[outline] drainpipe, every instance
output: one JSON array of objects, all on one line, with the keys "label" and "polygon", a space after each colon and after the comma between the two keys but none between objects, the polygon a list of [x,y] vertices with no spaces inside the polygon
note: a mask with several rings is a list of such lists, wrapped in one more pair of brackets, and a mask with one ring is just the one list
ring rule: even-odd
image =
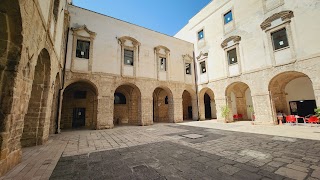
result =
[{"label": "drainpipe", "polygon": [[68,50],[69,34],[70,29],[68,26],[67,33],[66,41],[65,44],[66,42],[65,52],[64,63],[62,77],[62,85],[60,89],[59,88],[58,99],[56,117],[56,129],[55,133],[58,134],[60,133],[59,122],[60,111],[61,103],[61,99],[62,91],[64,87],[65,83],[65,76],[66,68],[67,54]]},{"label": "drainpipe", "polygon": [[197,106],[198,112],[198,122],[200,119],[200,110],[199,101],[198,97],[199,99],[198,93],[198,89],[197,80],[198,82],[197,74],[197,70],[196,72],[197,68],[197,65],[195,56],[195,52],[193,51],[194,67],[194,74],[195,80],[196,96],[197,105],[198,107]]}]

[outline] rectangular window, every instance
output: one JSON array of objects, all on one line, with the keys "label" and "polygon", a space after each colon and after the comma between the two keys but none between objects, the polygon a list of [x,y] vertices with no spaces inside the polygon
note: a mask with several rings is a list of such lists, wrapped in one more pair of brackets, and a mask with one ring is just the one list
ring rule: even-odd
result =
[{"label": "rectangular window", "polygon": [[134,52],[131,50],[124,50],[124,63],[125,65],[129,65],[133,66],[134,58]]},{"label": "rectangular window", "polygon": [[224,23],[227,24],[233,20],[232,11],[227,12],[224,16]]},{"label": "rectangular window", "polygon": [[204,38],[204,31],[202,30],[198,32],[198,40],[200,40]]},{"label": "rectangular window", "polygon": [[86,99],[86,91],[75,91],[74,94],[74,99]]},{"label": "rectangular window", "polygon": [[89,58],[90,42],[88,41],[77,40],[76,56],[76,57],[81,58],[89,59]]},{"label": "rectangular window", "polygon": [[231,65],[237,63],[237,53],[236,48],[233,49],[228,51],[227,53],[229,65]]},{"label": "rectangular window", "polygon": [[276,50],[287,47],[289,46],[287,36],[286,29],[284,28],[280,30],[272,33],[271,34],[272,39],[274,47],[274,50]]},{"label": "rectangular window", "polygon": [[160,58],[160,70],[164,71],[168,70],[166,68],[166,58]]},{"label": "rectangular window", "polygon": [[201,74],[207,73],[206,72],[206,62],[204,61],[202,62],[200,62],[200,70]]},{"label": "rectangular window", "polygon": [[185,66],[186,74],[191,75],[191,63],[186,63]]}]

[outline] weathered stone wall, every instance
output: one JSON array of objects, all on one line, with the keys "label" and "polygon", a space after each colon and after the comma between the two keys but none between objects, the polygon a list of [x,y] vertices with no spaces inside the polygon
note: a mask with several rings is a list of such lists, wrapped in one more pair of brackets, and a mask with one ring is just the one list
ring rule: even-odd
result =
[{"label": "weathered stone wall", "polygon": [[[153,103],[154,101],[153,96],[156,89],[161,89],[161,96],[157,96],[161,101],[163,105],[160,106],[159,116],[160,122],[183,122],[183,114],[182,95],[185,90],[192,90],[195,92],[195,85],[176,82],[157,81],[153,79],[141,78],[125,78],[118,76],[108,74],[96,73],[86,74],[67,71],[65,88],[68,89],[70,84],[71,85],[76,82],[88,82],[97,89],[97,123],[95,128],[97,129],[114,128],[114,119],[120,116],[120,112],[123,118],[128,117],[128,123],[135,125],[149,125],[153,124]],[[126,95],[127,105],[114,105],[114,92],[120,92]],[[63,115],[61,118],[61,122],[65,121],[64,117],[71,115],[69,111],[69,115]],[[196,113],[198,112],[194,102],[193,104],[193,108]],[[165,104],[165,96],[168,96],[168,104]],[[190,95],[196,97],[195,93]],[[65,95],[63,98],[63,102],[65,102]],[[125,93],[125,91],[130,92],[132,93]],[[129,115],[124,115],[125,112]],[[192,117],[196,119],[197,117]],[[167,118],[163,117],[167,116]]]},{"label": "weathered stone wall", "polygon": [[[61,63],[63,59],[55,52],[54,47],[55,39],[62,40],[62,34],[58,35],[47,31],[50,24],[55,22],[47,20],[40,8],[38,0],[22,1],[24,0],[4,0],[0,2],[0,24],[7,24],[8,27],[1,25],[0,31],[1,71],[1,102],[0,147],[0,176],[9,170],[21,161],[21,144],[20,140],[24,130],[24,126],[37,129],[37,136],[33,136],[33,140],[30,139],[31,144],[40,144],[44,142],[48,139],[50,121],[52,98],[53,93],[51,89],[52,83],[63,65]],[[32,87],[36,86],[33,82],[35,75],[36,67],[40,53],[45,48],[49,55],[51,64],[47,70],[46,68],[48,82],[47,86],[41,87],[47,89],[42,99],[37,101],[46,104],[39,112],[39,115],[44,121],[38,124],[41,128],[33,127],[28,123],[24,124],[25,115],[27,115],[29,104],[31,108],[35,104],[35,97],[31,98]],[[49,11],[47,18],[52,17],[52,0],[43,2],[49,4],[45,11]],[[59,14],[63,26],[64,13]],[[64,0],[61,3],[61,5],[66,4]],[[62,27],[60,22],[58,26]],[[57,47],[62,45],[58,43]],[[6,45],[2,44],[6,41]]]}]

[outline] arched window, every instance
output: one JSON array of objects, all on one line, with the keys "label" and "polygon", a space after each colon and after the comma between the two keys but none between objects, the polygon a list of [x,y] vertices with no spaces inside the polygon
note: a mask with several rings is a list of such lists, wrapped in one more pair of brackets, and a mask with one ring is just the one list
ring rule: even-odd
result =
[{"label": "arched window", "polygon": [[114,96],[114,104],[126,104],[126,97],[121,93],[115,93]]}]

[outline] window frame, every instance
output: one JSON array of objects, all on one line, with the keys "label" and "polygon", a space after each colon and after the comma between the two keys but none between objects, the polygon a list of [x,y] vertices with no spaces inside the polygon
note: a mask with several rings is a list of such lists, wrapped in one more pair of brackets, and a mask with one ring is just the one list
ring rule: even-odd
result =
[{"label": "window frame", "polygon": [[[224,24],[225,25],[226,25],[233,21],[234,20],[233,16],[233,12],[232,9],[227,12],[223,14]],[[226,16],[229,14],[231,14],[231,20],[227,21]]]},{"label": "window frame", "polygon": [[[238,58],[239,60],[238,56],[237,47],[234,47],[226,51],[227,53],[227,57],[228,65],[230,66],[238,64]],[[231,51],[235,51],[235,62],[232,63],[232,60],[230,58],[230,52],[233,52]]]},{"label": "window frame", "polygon": [[[270,32],[271,42],[272,40],[273,51],[280,51],[287,48],[290,48],[289,40],[287,31],[286,27],[283,27],[283,28],[276,30],[272,32]],[[276,46],[274,35],[273,37],[274,34],[279,32],[283,30],[285,30],[285,41],[283,40],[281,40],[287,43],[283,43],[287,45],[286,46],[280,47],[277,48],[277,44]],[[281,42],[280,40],[279,43]]]},{"label": "window frame", "polygon": [[[191,62],[186,62],[185,65],[185,74],[188,75],[192,75],[192,71],[191,64],[192,66]],[[189,68],[189,72],[187,71]],[[187,67],[188,64],[189,67]]]},{"label": "window frame", "polygon": [[[114,104],[117,105],[126,105],[127,103],[126,96],[122,93],[114,93]],[[119,101],[117,102],[116,96],[117,97],[119,98]]]},{"label": "window frame", "polygon": [[[160,56],[159,59],[159,70],[165,72],[167,71],[167,58],[165,57]],[[162,62],[163,59],[164,60],[164,64],[165,64],[164,68],[165,69],[161,68]]]},{"label": "window frame", "polygon": [[[205,35],[204,34],[204,29],[201,29],[201,30],[197,32],[197,37],[198,41],[199,41],[203,40]],[[202,35],[201,39],[200,37],[200,32]]]},{"label": "window frame", "polygon": [[[91,47],[90,46],[91,46],[91,42],[87,40],[77,39],[76,48],[76,58],[85,59],[90,59],[90,51]],[[84,43],[88,43],[89,46],[87,47],[89,49],[84,49],[80,50],[80,52],[84,52],[81,50],[85,50],[84,54],[85,52],[85,55],[81,55],[81,54],[79,55],[83,57],[79,57],[78,54],[78,46],[79,42],[82,42],[84,45]],[[86,52],[87,50],[88,52],[87,54]]]},{"label": "window frame", "polygon": [[[134,60],[135,53],[134,50],[128,48],[124,48],[123,58],[124,62],[123,60],[124,65],[130,66],[134,66],[135,65]],[[130,57],[128,56],[126,56],[126,51],[128,51],[132,52],[131,63],[127,63],[126,58],[126,57]]]},{"label": "window frame", "polygon": [[[207,72],[207,66],[206,68],[207,64],[205,59],[204,61],[199,62],[200,72],[200,74],[206,74]],[[204,65],[205,71],[203,71],[202,63],[203,64],[204,62]]]}]

